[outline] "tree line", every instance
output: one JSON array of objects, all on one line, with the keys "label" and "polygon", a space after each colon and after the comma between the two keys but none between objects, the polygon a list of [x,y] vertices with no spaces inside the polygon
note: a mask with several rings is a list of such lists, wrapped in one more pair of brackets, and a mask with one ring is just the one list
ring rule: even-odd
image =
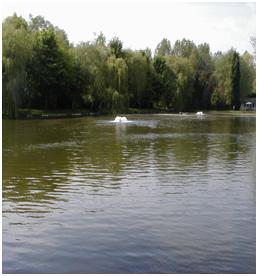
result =
[{"label": "tree line", "polygon": [[242,56],[233,48],[224,53],[220,52],[212,54],[207,43],[196,45],[188,39],[177,40],[172,47],[170,40],[164,38],[157,46],[153,55],[149,48],[142,50],[132,50],[124,47],[122,42],[117,36],[107,42],[102,32],[93,41],[81,42],[76,45],[70,43],[64,30],[55,26],[41,16],[30,16],[28,21],[21,17],[14,14],[3,21],[2,31],[3,35],[2,76],[3,84],[3,113],[10,118],[17,118],[21,109],[32,109],[51,110],[64,109],[68,110],[87,109],[94,112],[111,113],[128,112],[129,109],[150,109],[167,110],[173,112],[218,109],[239,109],[241,101],[251,95],[255,96],[255,60],[252,54],[245,52]]}]

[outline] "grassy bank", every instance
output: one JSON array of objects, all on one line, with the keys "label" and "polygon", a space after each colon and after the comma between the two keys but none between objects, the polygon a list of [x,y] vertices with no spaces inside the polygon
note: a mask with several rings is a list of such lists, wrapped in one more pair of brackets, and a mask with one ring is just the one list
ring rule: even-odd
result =
[{"label": "grassy bank", "polygon": [[[15,119],[44,119],[61,118],[78,117],[94,115],[98,115],[98,113],[93,113],[92,111],[84,109],[72,110],[50,110],[30,109],[19,109],[17,112],[17,118]],[[3,114],[3,119],[9,119],[9,118],[8,114]]]},{"label": "grassy bank", "polygon": [[[88,116],[92,116],[114,114],[112,115],[121,114],[141,114],[162,113],[170,113],[174,112],[172,110],[162,109],[157,109],[155,108],[151,109],[129,108],[129,109],[123,112],[119,112],[115,113],[103,111],[101,112],[94,112],[91,110],[85,109],[63,110],[52,110],[30,109],[19,109],[17,112],[16,119],[45,119],[66,118],[79,117]],[[10,117],[7,113],[3,113],[2,117],[4,118],[2,119],[10,119]]]}]

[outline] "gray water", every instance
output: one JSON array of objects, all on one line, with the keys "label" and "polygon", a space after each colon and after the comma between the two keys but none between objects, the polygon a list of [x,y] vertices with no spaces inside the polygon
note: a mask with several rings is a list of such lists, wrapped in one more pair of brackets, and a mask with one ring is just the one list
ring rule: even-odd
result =
[{"label": "gray water", "polygon": [[198,119],[194,114],[182,115],[127,115],[132,122],[123,124],[109,122],[115,117],[93,117],[72,119],[17,121],[3,121],[3,273],[255,273],[255,180],[256,176],[255,157],[255,115],[230,115],[226,113],[211,113]]}]

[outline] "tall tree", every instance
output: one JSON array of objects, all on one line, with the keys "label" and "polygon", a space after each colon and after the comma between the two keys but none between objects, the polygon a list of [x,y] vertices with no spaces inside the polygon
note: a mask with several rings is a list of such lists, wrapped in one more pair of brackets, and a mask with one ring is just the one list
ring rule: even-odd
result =
[{"label": "tall tree", "polygon": [[111,107],[111,103],[110,94],[108,90],[107,91],[109,80],[109,70],[107,61],[109,56],[110,52],[107,47],[100,47],[90,43],[80,43],[76,48],[77,56],[81,61],[82,67],[88,70],[90,77],[88,88],[84,92],[83,98],[85,103],[87,107],[91,108],[95,111],[103,111],[108,112]]},{"label": "tall tree", "polygon": [[78,58],[75,48],[71,48],[66,58],[66,85],[65,85],[63,101],[62,100],[61,106],[68,109],[70,108],[74,109],[83,107],[84,103],[83,98],[84,93],[88,88],[90,83],[91,77],[90,73],[87,67],[84,66],[82,59]]},{"label": "tall tree", "polygon": [[211,101],[213,106],[223,108],[221,107],[234,108],[238,109],[240,105],[240,68],[239,55],[234,49],[230,49],[229,51],[224,54],[217,55],[215,59],[215,65],[214,76],[216,83],[214,91],[212,95]]},{"label": "tall tree", "polygon": [[30,30],[35,32],[50,29],[48,28],[52,28],[53,30],[54,26],[51,23],[42,16],[39,15],[34,17],[30,13],[29,17],[30,19],[29,24],[29,28]]},{"label": "tall tree", "polygon": [[254,63],[256,63],[256,37],[254,36],[253,35],[250,39],[251,44],[253,48],[254,54]]},{"label": "tall tree", "polygon": [[120,58],[116,58],[113,54],[108,58],[107,62],[108,70],[108,80],[107,84],[108,86],[107,88],[111,98],[112,100],[111,106],[112,112],[125,110],[128,106],[128,102],[129,98],[128,93],[128,67],[124,59]]},{"label": "tall tree", "polygon": [[53,108],[57,108],[58,101],[62,98],[62,93],[64,89],[65,81],[65,74],[66,66],[63,52],[59,49],[57,42],[53,29],[48,29],[37,33],[37,39],[33,51],[32,59],[29,68],[29,74],[34,92],[35,93],[39,94],[41,98],[44,103],[41,107],[46,109]]},{"label": "tall tree", "polygon": [[192,67],[194,82],[194,86],[192,104],[193,109],[210,109],[210,101],[213,88],[213,80],[212,75],[213,69],[213,65],[211,57],[209,45],[205,43],[206,44],[200,44],[197,48],[193,50],[191,55],[189,58],[190,66]]},{"label": "tall tree", "polygon": [[131,53],[131,55],[127,62],[128,64],[129,76],[128,74],[129,82],[129,86],[131,98],[130,101],[132,106],[135,107],[143,108],[144,106],[145,101],[147,97],[146,93],[147,91],[147,78],[148,64],[146,56],[145,56],[140,52],[134,52],[136,53]]},{"label": "tall tree", "polygon": [[15,13],[12,17],[7,17],[3,23],[3,92],[3,112],[7,114],[10,118],[16,118],[18,115],[18,109],[23,106],[28,93],[27,80],[26,67],[30,59],[32,54],[32,50],[33,40],[31,34],[28,29],[28,24],[22,17],[18,17]]},{"label": "tall tree", "polygon": [[175,90],[174,105],[174,109],[177,111],[188,111],[193,109],[192,102],[194,87],[193,85],[194,81],[194,74],[193,69],[188,58],[175,56],[170,56],[172,57],[169,57],[167,62],[173,70],[173,71],[175,75]]},{"label": "tall tree", "polygon": [[171,48],[171,44],[169,40],[165,38],[164,38],[157,46],[155,50],[155,56],[159,56],[160,57],[168,55],[170,55],[172,50]]},{"label": "tall tree", "polygon": [[214,64],[215,68],[213,73],[215,81],[215,88],[212,94],[211,101],[212,106],[218,109],[219,108],[224,108],[227,106],[231,105],[231,96],[232,92],[231,85],[231,71],[230,52],[228,52],[224,55],[221,53],[217,53],[215,56],[214,60]]},{"label": "tall tree", "polygon": [[123,47],[123,43],[122,42],[118,37],[115,37],[111,39],[109,43],[109,46],[111,50],[111,53],[117,57],[115,58],[119,58],[124,57]]},{"label": "tall tree", "polygon": [[233,52],[232,61],[232,105],[233,109],[237,109],[237,111],[240,107],[240,67],[239,54],[235,51]]},{"label": "tall tree", "polygon": [[[225,53],[219,52],[212,55],[208,44],[205,43],[197,46],[190,40],[185,39],[176,41],[173,47],[168,39],[164,39],[158,44],[153,58],[150,49],[138,50],[123,49],[123,43],[118,37],[114,37],[106,45],[106,38],[102,32],[92,41],[79,43],[75,46],[69,42],[65,31],[53,25],[42,16],[30,17],[28,22],[15,14],[5,19],[3,23],[3,49],[2,66],[3,88],[3,112],[13,118],[17,117],[20,108],[38,108],[55,109],[64,108],[73,109],[83,107],[89,108],[94,111],[109,112],[119,112],[126,111],[128,107],[143,108],[155,107],[179,111],[188,111],[196,109],[208,109],[212,106],[216,108],[239,108],[240,100],[255,93],[255,61],[252,55],[246,53],[240,57],[234,48]],[[255,46],[255,37],[250,40]]]},{"label": "tall tree", "polygon": [[254,61],[252,55],[246,51],[240,58],[240,74],[241,72],[240,81],[240,99],[244,100],[247,97],[255,94],[255,76],[256,74]]},{"label": "tall tree", "polygon": [[182,41],[178,40],[176,41],[174,45],[172,50],[172,54],[180,57],[184,57],[189,58],[192,53],[192,52],[196,47],[196,46],[193,41],[192,41],[185,39],[180,40]]},{"label": "tall tree", "polygon": [[176,89],[176,76],[172,67],[170,63],[171,59],[166,58],[157,56],[154,60],[154,66],[155,72],[154,79],[154,83],[153,83],[155,91],[155,98],[157,107],[166,108],[171,109],[174,105]]},{"label": "tall tree", "polygon": [[102,32],[100,32],[98,36],[96,38],[94,42],[94,46],[95,45],[99,47],[105,47],[106,45],[106,38]]}]

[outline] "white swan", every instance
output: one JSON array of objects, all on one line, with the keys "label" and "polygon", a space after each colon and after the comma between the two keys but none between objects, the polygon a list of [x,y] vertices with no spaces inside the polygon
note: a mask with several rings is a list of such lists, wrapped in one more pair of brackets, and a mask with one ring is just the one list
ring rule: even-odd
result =
[{"label": "white swan", "polygon": [[116,122],[127,122],[128,121],[126,117],[116,116],[115,120],[113,121]]},{"label": "white swan", "polygon": [[195,114],[198,116],[203,116],[205,114],[201,111],[200,111]]}]

